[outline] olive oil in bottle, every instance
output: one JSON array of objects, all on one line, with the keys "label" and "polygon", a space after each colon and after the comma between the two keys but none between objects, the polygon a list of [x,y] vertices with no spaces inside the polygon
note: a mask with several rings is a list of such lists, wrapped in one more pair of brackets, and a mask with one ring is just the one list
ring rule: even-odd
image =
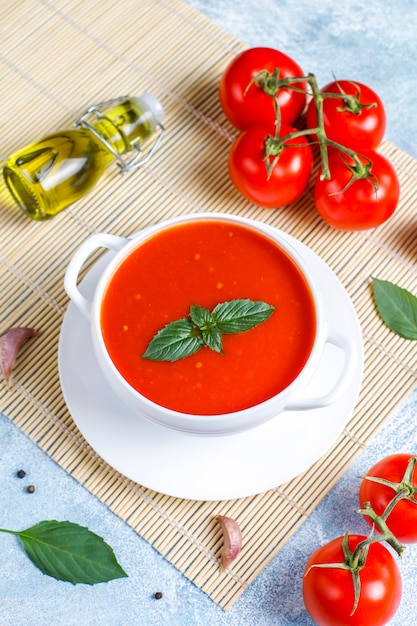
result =
[{"label": "olive oil in bottle", "polygon": [[[126,97],[92,106],[77,121],[74,128],[51,134],[27,146],[10,157],[3,168],[3,173],[6,184],[16,202],[25,214],[35,220],[45,220],[55,215],[90,191],[94,186],[110,163],[116,161],[123,172],[134,170],[139,167],[150,158],[155,151],[164,132],[162,124],[164,117],[163,107],[155,97],[147,93],[139,97]],[[159,128],[159,133],[147,155],[143,156],[141,144],[153,135]],[[126,162],[122,156],[133,151],[134,156]]]}]

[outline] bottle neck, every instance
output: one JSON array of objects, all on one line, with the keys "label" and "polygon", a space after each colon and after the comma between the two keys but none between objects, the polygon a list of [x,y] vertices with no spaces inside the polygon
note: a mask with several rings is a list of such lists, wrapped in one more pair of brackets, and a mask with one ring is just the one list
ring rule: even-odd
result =
[{"label": "bottle neck", "polygon": [[151,111],[141,102],[140,98],[131,97],[117,102],[117,104],[110,107],[100,107],[98,121],[91,123],[92,129],[119,155],[124,154],[137,147],[154,133],[157,127],[157,123]]}]

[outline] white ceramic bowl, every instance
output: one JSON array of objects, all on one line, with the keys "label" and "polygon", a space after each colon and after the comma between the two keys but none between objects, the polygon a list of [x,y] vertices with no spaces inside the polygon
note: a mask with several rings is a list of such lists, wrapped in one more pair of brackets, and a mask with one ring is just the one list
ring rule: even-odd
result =
[{"label": "white ceramic bowl", "polygon": [[[339,399],[351,381],[357,362],[357,351],[347,337],[331,328],[323,316],[323,306],[314,279],[300,256],[277,231],[258,222],[232,215],[217,213],[200,213],[174,218],[146,228],[131,238],[125,238],[107,234],[95,234],[88,238],[79,248],[70,262],[65,275],[64,286],[71,300],[90,321],[93,344],[98,363],[105,377],[115,394],[141,418],[145,417],[166,427],[196,434],[207,435],[234,433],[252,428],[279,415],[283,411],[312,409],[327,406]],[[196,220],[215,220],[243,226],[252,229],[271,240],[288,254],[302,272],[310,288],[316,311],[316,337],[311,353],[304,367],[294,381],[282,391],[266,401],[243,410],[217,415],[198,415],[183,413],[162,407],[136,391],[122,376],[113,363],[108,353],[101,333],[100,316],[101,303],[107,286],[115,271],[126,257],[146,240],[166,228]],[[344,368],[336,382],[323,394],[317,397],[306,397],[304,390],[320,364],[324,348],[328,342],[344,352]],[[101,275],[91,302],[83,296],[78,286],[79,273],[89,255],[101,247],[108,248],[116,253]]]}]

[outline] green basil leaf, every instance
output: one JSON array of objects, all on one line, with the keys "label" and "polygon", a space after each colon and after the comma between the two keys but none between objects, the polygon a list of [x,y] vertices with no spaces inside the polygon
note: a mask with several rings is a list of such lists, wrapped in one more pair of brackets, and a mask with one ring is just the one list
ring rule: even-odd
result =
[{"label": "green basil leaf", "polygon": [[190,307],[190,316],[193,323],[200,329],[203,342],[207,346],[218,353],[222,353],[222,334],[217,326],[212,313],[208,309],[194,305]]},{"label": "green basil leaf", "polygon": [[222,334],[220,330],[215,326],[214,326],[206,330],[202,330],[202,338],[205,344],[206,345],[213,350],[218,353],[222,353]]},{"label": "green basil leaf", "polygon": [[274,310],[274,307],[263,302],[246,299],[236,300],[218,304],[212,312],[205,308],[195,305],[190,306],[190,318],[185,318],[169,323],[154,336],[142,357],[148,359],[160,361],[164,360],[175,361],[193,354],[205,345],[218,353],[222,353],[222,334],[235,334],[251,329],[268,319]]},{"label": "green basil leaf", "polygon": [[193,304],[190,308],[190,315],[192,322],[202,330],[210,327],[215,324],[215,322],[212,313],[207,309]]},{"label": "green basil leaf", "polygon": [[413,340],[417,340],[417,298],[411,293],[395,284],[388,281],[372,278],[373,282],[374,297],[377,309],[382,319],[389,328],[402,337],[408,339]]},{"label": "green basil leaf", "polygon": [[147,359],[159,361],[170,361],[172,362],[193,354],[201,348],[202,344],[200,334],[195,328],[189,318],[182,318],[182,319],[169,323],[157,333],[151,341],[142,357]]},{"label": "green basil leaf", "polygon": [[261,301],[253,301],[249,299],[238,299],[226,302],[217,305],[213,311],[213,316],[220,331],[225,334],[232,334],[246,331],[253,328],[268,319],[274,311],[274,307]]},{"label": "green basil leaf", "polygon": [[28,556],[37,567],[45,574],[58,580],[70,582],[74,584],[81,583],[92,585],[101,582],[105,582],[114,579],[128,576],[118,563],[111,547],[106,544],[103,539],[86,528],[71,522],[44,521],[23,531],[13,533],[19,537]]}]

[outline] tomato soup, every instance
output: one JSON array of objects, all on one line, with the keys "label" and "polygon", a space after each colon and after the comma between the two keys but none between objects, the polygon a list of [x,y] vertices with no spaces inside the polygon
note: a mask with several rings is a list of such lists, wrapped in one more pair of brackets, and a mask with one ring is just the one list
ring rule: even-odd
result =
[{"label": "tomato soup", "polygon": [[[309,357],[315,339],[316,317],[312,296],[303,274],[287,253],[266,237],[244,226],[213,220],[196,221],[169,227],[140,244],[118,267],[110,280],[102,301],[101,328],[105,344],[114,365],[131,386],[158,405],[184,413],[205,415],[230,413],[259,404],[285,389],[299,374]],[[253,329],[237,334],[223,336],[223,354],[204,347],[194,354],[174,362],[152,361],[141,357],[154,335],[167,324],[189,315],[190,305],[198,305],[212,310],[218,303],[247,298],[253,300],[261,300],[276,308],[270,318]]]}]

